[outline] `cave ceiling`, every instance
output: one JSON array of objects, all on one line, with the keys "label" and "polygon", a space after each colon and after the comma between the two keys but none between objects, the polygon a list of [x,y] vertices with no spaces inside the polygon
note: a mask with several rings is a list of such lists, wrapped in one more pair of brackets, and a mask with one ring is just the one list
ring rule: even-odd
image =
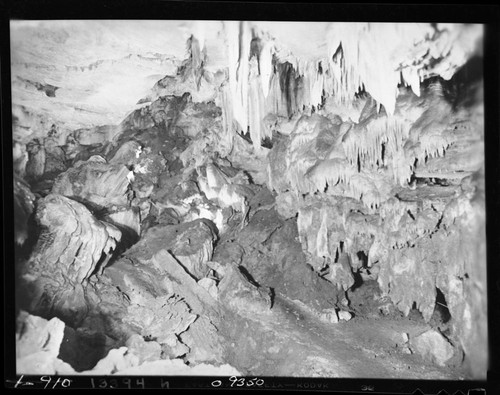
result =
[{"label": "cave ceiling", "polygon": [[[239,66],[241,54],[251,55],[255,49],[251,43],[257,41],[259,69],[263,91],[267,94],[272,62],[289,62],[299,74],[319,78],[318,69],[322,69],[323,80],[311,85],[311,103],[321,98],[322,92],[350,101],[360,89],[364,89],[390,112],[394,110],[398,85],[402,79],[418,95],[420,83],[427,78],[438,75],[447,80],[470,58],[481,53],[482,25],[407,23],[255,22],[213,21],[182,21],[98,20],[80,21],[46,20],[41,21],[11,21],[11,35],[12,93],[14,116],[21,120],[14,134],[16,140],[24,141],[41,132],[27,120],[21,122],[26,113],[36,112],[46,125],[53,123],[65,130],[119,123],[148,93],[156,82],[166,75],[175,75],[178,68],[189,55],[187,40],[192,36],[196,39],[203,56],[203,70],[214,75],[220,70],[229,69],[229,79],[241,80]],[[233,93],[244,88],[231,81]],[[238,120],[238,105],[232,103]],[[333,79],[342,79],[342,84],[335,84]]]}]

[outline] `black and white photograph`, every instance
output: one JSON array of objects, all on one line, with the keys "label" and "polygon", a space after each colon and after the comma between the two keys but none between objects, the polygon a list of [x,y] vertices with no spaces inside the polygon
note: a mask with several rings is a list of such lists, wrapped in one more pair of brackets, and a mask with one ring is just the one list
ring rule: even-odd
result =
[{"label": "black and white photograph", "polygon": [[17,376],[203,376],[240,378],[246,387],[264,384],[258,377],[358,378],[420,380],[486,380],[489,362],[488,329],[485,166],[484,25],[480,23],[154,19],[31,19],[9,21],[14,225],[15,277],[7,280],[15,284],[15,355]]}]

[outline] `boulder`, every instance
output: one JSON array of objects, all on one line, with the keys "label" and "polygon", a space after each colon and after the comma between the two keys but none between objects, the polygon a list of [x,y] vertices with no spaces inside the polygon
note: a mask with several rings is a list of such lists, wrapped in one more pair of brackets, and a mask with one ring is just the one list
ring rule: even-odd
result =
[{"label": "boulder", "polygon": [[454,355],[454,348],[441,334],[434,330],[430,330],[410,340],[410,347],[425,358],[430,360],[441,366],[445,366],[446,362],[450,360]]},{"label": "boulder", "polygon": [[254,317],[264,314],[270,314],[273,301],[270,289],[266,287],[260,287],[250,282],[245,276],[239,267],[232,265],[228,265],[225,269],[225,274],[219,285],[219,299],[223,305],[237,313],[244,316]]},{"label": "boulder", "polygon": [[90,276],[95,273],[100,273],[107,263],[121,238],[121,233],[115,226],[95,219],[85,206],[61,195],[51,194],[40,200],[37,207],[36,218],[42,229],[39,239],[28,262],[23,269],[23,278],[29,286],[35,293],[28,303],[36,310],[55,309],[59,314],[80,315],[81,309],[85,306],[84,295],[84,288]]},{"label": "boulder", "polygon": [[53,318],[49,321],[43,318],[31,315],[21,310],[17,318],[16,341],[16,374],[20,375],[24,374],[29,375],[54,375],[58,373],[58,366],[65,364],[57,358],[64,333],[65,324],[57,318]]}]

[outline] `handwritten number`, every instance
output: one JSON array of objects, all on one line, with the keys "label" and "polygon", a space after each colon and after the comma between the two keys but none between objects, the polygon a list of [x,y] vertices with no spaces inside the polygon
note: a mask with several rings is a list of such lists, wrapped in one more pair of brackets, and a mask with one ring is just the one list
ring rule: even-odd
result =
[{"label": "handwritten number", "polygon": [[16,383],[14,387],[15,388],[16,388],[20,385],[22,384],[22,380],[24,376],[25,375],[21,375],[21,376]]},{"label": "handwritten number", "polygon": [[64,379],[61,384],[63,388],[64,387],[66,388],[69,387],[71,384],[71,380],[69,379]]},{"label": "handwritten number", "polygon": [[45,389],[47,388],[51,381],[51,380],[50,376],[42,376],[40,379],[41,382],[45,382],[47,383],[44,388]]},{"label": "handwritten number", "polygon": [[220,387],[222,385],[222,381],[220,380],[216,380],[211,383],[212,387]]}]

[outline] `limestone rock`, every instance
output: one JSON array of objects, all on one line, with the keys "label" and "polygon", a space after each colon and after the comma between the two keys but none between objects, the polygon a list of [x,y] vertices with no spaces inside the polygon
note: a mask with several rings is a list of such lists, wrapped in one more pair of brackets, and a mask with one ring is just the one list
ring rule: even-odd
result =
[{"label": "limestone rock", "polygon": [[[222,236],[215,249],[213,260],[217,261],[223,268],[221,274],[228,265],[233,263],[242,265],[254,280],[260,285],[269,287],[282,294],[292,299],[299,300],[318,311],[336,304],[339,292],[334,284],[320,277],[307,262],[299,241],[296,218],[284,221],[273,208],[256,212],[251,218],[247,226],[236,234],[236,238],[232,235]],[[218,273],[220,268],[214,268]]]},{"label": "limestone rock", "polygon": [[84,145],[104,144],[105,143],[111,141],[120,130],[120,128],[116,125],[104,125],[91,128],[86,128],[78,129],[73,132],[73,137],[79,144]]},{"label": "limestone rock", "polygon": [[64,150],[59,146],[52,144],[50,144],[46,139],[45,144],[45,157],[44,176],[50,178],[54,177],[67,169],[66,158]]},{"label": "limestone rock", "polygon": [[345,291],[349,289],[355,282],[349,258],[346,253],[341,253],[338,262],[334,263],[330,266],[330,272],[328,275],[328,279],[333,283],[340,287]]},{"label": "limestone rock", "polygon": [[454,354],[454,348],[441,334],[434,330],[429,330],[411,340],[411,347],[425,358],[429,359],[441,366],[445,366],[446,362],[452,358]]},{"label": "limestone rock", "polygon": [[352,318],[352,314],[349,312],[348,311],[340,310],[338,313],[338,315],[339,319],[344,321],[348,321]]},{"label": "limestone rock", "polygon": [[336,311],[337,310],[333,308],[331,309],[324,309],[320,315],[320,320],[321,320],[328,323],[338,323],[339,321],[339,317]]},{"label": "limestone rock", "polygon": [[71,168],[57,177],[52,188],[52,193],[63,195],[88,204],[97,208],[110,207],[114,205],[119,206],[126,206],[129,201],[127,193],[129,186],[129,180],[127,177],[130,172],[125,166],[120,164],[116,165],[107,164],[102,157],[93,157],[86,161],[79,161]]},{"label": "limestone rock", "polygon": [[60,347],[64,334],[65,324],[57,318],[53,318],[49,321],[37,316],[30,315],[22,310],[17,319],[16,342],[16,356],[17,374],[25,374],[29,375],[46,374],[51,375],[56,374],[55,364],[58,356]]},{"label": "limestone rock", "polygon": [[39,223],[43,230],[32,254],[24,269],[24,279],[29,285],[34,287],[36,295],[31,302],[33,307],[43,300],[43,294],[50,301],[48,306],[38,306],[37,309],[54,308],[62,313],[66,311],[78,310],[84,304],[83,297],[83,287],[92,274],[103,270],[121,238],[121,232],[114,226],[96,219],[92,215],[82,204],[60,195],[52,194],[39,201],[36,215]]},{"label": "limestone rock", "polygon": [[127,166],[130,166],[136,163],[138,163],[138,159],[142,151],[142,145],[136,141],[132,140],[121,144],[117,150],[113,152],[109,161],[110,164],[123,164]]},{"label": "limestone rock", "polygon": [[120,208],[116,211],[114,211],[106,215],[101,218],[115,225],[123,230],[129,230],[137,238],[141,233],[140,213],[138,209],[132,208]]},{"label": "limestone rock", "polygon": [[128,297],[130,304],[121,321],[127,321],[136,333],[139,333],[147,339],[161,343],[163,354],[171,358],[187,354],[186,358],[191,361],[210,361],[221,362],[223,346],[216,325],[220,318],[217,301],[187,273],[183,266],[171,255],[162,244],[148,246],[145,238],[124,253],[124,257],[105,270],[105,276]]},{"label": "limestone rock", "polygon": [[286,176],[287,165],[286,160],[287,148],[289,139],[285,137],[281,137],[278,141],[277,140],[269,154],[269,163],[267,168],[268,178],[267,182],[268,188],[272,191],[281,192],[285,192],[290,186],[289,182]]},{"label": "limestone rock", "polygon": [[216,283],[214,279],[210,278],[204,278],[200,280],[199,279],[198,284],[201,286],[205,289],[206,289],[209,294],[216,300],[218,299],[218,291]]},{"label": "limestone rock", "polygon": [[191,313],[187,304],[179,298],[172,295],[159,296],[154,298],[146,294],[135,295],[131,293],[131,304],[128,308],[128,313],[125,319],[126,322],[138,329],[143,337],[153,340],[160,344],[165,343],[174,347],[177,341],[177,336],[188,329],[191,324],[196,320],[197,316]]},{"label": "limestone rock", "polygon": [[257,316],[263,314],[269,314],[272,306],[272,300],[270,290],[265,287],[259,287],[253,284],[244,276],[239,267],[230,265],[226,268],[226,272],[219,285],[219,296],[221,303],[237,313],[247,316]]},{"label": "limestone rock", "polygon": [[128,348],[129,352],[139,357],[139,363],[142,364],[142,362],[159,360],[161,355],[161,346],[158,342],[152,341],[148,341],[144,340],[144,337],[138,334],[133,334],[127,341],[125,345]]},{"label": "limestone rock", "polygon": [[[201,362],[220,363],[224,361],[226,356],[225,349],[226,340],[218,334],[219,330],[217,326],[205,315],[200,315],[190,326],[187,331],[183,332],[180,336],[181,341],[190,348],[189,352],[184,358],[192,364],[196,364]],[[212,318],[216,323],[218,322]]]},{"label": "limestone rock", "polygon": [[276,197],[276,210],[284,219],[288,219],[296,216],[298,209],[299,205],[298,198],[293,192],[288,191],[280,194]]},{"label": "limestone rock", "polygon": [[198,280],[206,276],[208,269],[205,262],[211,260],[213,251],[213,245],[216,236],[213,230],[213,226],[209,221],[201,219],[190,222],[177,225],[159,225],[149,229],[145,234],[141,243],[145,245],[150,251],[169,250],[175,258],[179,261],[189,274]]}]

